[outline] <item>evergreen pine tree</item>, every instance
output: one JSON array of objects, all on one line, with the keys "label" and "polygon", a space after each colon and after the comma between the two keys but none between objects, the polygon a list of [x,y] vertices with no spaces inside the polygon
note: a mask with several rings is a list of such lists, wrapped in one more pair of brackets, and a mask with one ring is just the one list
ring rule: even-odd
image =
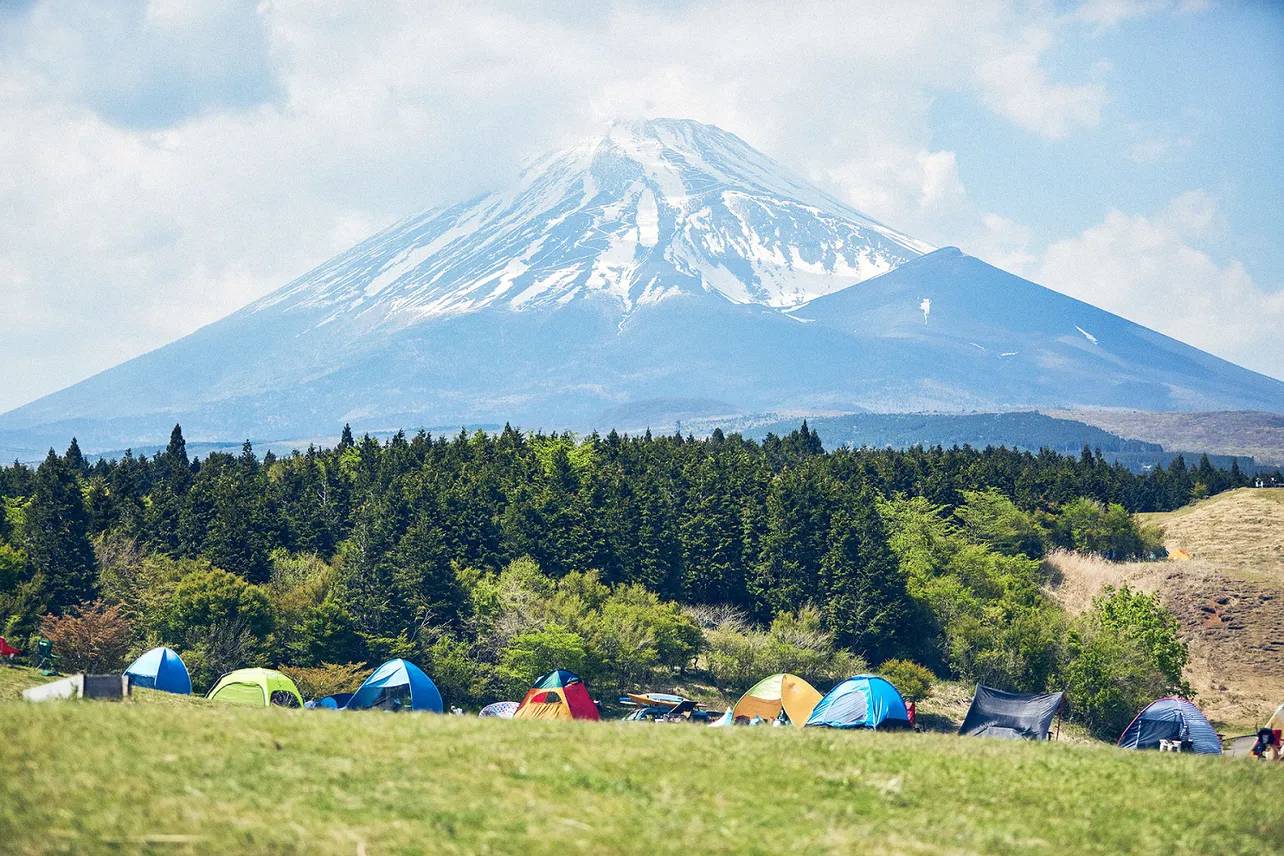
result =
[{"label": "evergreen pine tree", "polygon": [[65,461],[71,471],[79,475],[87,475],[89,471],[89,466],[85,460],[78,444],[77,439],[73,437],[65,455]]},{"label": "evergreen pine tree", "polygon": [[58,614],[69,607],[94,597],[95,557],[89,538],[89,521],[75,474],[52,449],[35,474],[33,495],[25,516],[25,549],[34,572],[43,576],[47,606]]},{"label": "evergreen pine tree", "polygon": [[889,549],[873,491],[866,487],[833,516],[829,540],[829,548],[821,562],[821,578],[827,618],[839,644],[862,653],[873,662],[880,662],[897,653],[907,621],[908,599],[905,580],[895,557]]},{"label": "evergreen pine tree", "polygon": [[352,431],[349,424],[345,423],[339,443],[340,449],[352,448],[355,444],[355,442]]}]

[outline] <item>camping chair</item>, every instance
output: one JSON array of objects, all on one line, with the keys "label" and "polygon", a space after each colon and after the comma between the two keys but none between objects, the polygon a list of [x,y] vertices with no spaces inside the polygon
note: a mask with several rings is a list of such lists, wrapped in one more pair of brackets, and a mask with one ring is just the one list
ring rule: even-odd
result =
[{"label": "camping chair", "polygon": [[42,676],[55,676],[59,674],[56,667],[56,660],[53,649],[53,643],[49,640],[41,638],[37,644],[37,658],[36,668],[41,670]]},{"label": "camping chair", "polygon": [[7,665],[13,668],[13,658],[22,652],[11,646],[4,637],[0,637],[0,656],[4,657]]}]

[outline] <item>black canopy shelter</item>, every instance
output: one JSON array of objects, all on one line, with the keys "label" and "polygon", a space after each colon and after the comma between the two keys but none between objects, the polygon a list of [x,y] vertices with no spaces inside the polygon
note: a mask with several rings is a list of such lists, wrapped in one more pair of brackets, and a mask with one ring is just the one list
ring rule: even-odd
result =
[{"label": "black canopy shelter", "polygon": [[959,730],[960,735],[981,736],[1010,739],[1046,740],[1053,720],[1060,710],[1064,699],[1064,692],[1045,694],[1022,694],[1006,692],[978,684],[970,709]]}]

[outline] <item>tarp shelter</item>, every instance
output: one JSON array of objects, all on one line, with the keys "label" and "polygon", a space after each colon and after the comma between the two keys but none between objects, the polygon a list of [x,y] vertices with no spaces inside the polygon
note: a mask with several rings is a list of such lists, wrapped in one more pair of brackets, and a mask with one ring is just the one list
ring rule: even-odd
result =
[{"label": "tarp shelter", "polygon": [[783,710],[794,726],[803,727],[823,695],[802,678],[788,673],[776,673],[760,681],[748,690],[735,705],[732,712],[732,721],[753,720],[755,716],[767,721],[776,719]]},{"label": "tarp shelter", "polygon": [[959,731],[960,735],[990,737],[1008,739],[1046,740],[1053,720],[1060,710],[1064,699],[1064,692],[1045,694],[1023,694],[1006,692],[978,684],[971,705]]},{"label": "tarp shelter", "polygon": [[558,670],[538,678],[514,714],[515,719],[571,719],[600,720],[600,715],[583,682],[579,677],[566,670]]},{"label": "tarp shelter", "polygon": [[192,689],[190,677],[187,668],[177,653],[168,647],[156,647],[144,653],[129,666],[125,673],[130,677],[132,686],[149,688],[177,694],[190,695]]},{"label": "tarp shelter", "polygon": [[366,680],[346,704],[346,710],[356,710],[376,708],[389,711],[404,710],[443,712],[443,703],[439,692],[432,680],[418,667],[404,659],[395,659],[384,663]]},{"label": "tarp shelter", "polygon": [[234,671],[222,677],[208,695],[207,699],[249,706],[266,707],[273,704],[288,707],[303,707],[303,699],[293,681],[279,671],[260,668],[249,668]]},{"label": "tarp shelter", "polygon": [[1139,714],[1119,737],[1118,745],[1123,748],[1134,749],[1159,749],[1161,740],[1189,743],[1195,754],[1222,754],[1221,742],[1215,731],[1198,707],[1189,701],[1177,698],[1163,698],[1152,703]]},{"label": "tarp shelter", "polygon": [[512,719],[519,706],[519,702],[507,701],[503,701],[490,704],[482,708],[479,713],[479,717],[484,718],[491,718]]},{"label": "tarp shelter", "polygon": [[806,727],[859,728],[877,729],[884,726],[911,727],[907,707],[898,690],[882,677],[871,675],[859,675],[846,680],[835,687],[817,703],[806,723]]}]

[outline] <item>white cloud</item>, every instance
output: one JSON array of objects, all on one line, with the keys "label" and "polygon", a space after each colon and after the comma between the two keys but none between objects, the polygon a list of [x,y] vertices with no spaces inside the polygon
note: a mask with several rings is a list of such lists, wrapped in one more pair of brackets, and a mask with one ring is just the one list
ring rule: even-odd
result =
[{"label": "white cloud", "polygon": [[1098,122],[1105,91],[1098,77],[1048,71],[1045,58],[1068,23],[1042,5],[993,0],[931,0],[851,9],[832,3],[589,3],[564,8],[458,2],[332,5],[301,1],[99,4],[83,0],[47,0],[0,15],[0,307],[24,324],[21,336],[0,337],[0,411],[190,332],[308,269],[370,231],[423,207],[457,200],[503,181],[520,158],[595,128],[614,114],[676,115],[719,124],[835,191],[863,210],[927,241],[963,243],[959,236],[990,231],[967,198],[954,151],[932,144],[931,104],[942,91],[969,97],[1024,128],[1053,139]]},{"label": "white cloud", "polygon": [[[997,52],[980,63],[975,72],[982,100],[987,106],[1021,126],[1051,139],[1063,138],[1074,125],[1096,126],[1107,95],[1101,82],[1072,85],[1049,82],[1041,59],[1050,46],[1051,32],[1043,27],[1028,27],[1008,50]],[[1098,66],[1098,74],[1106,68]]]},{"label": "white cloud", "polygon": [[1233,259],[1220,264],[1197,245],[1202,241],[1215,241],[1226,230],[1215,198],[1199,190],[1182,194],[1152,216],[1131,215],[1114,209],[1103,222],[1084,231],[1080,236],[1056,242],[1048,247],[1036,278],[1041,283],[1233,361],[1276,377],[1284,377],[1284,348],[1279,347],[1279,330],[1284,328],[1284,291],[1268,292],[1256,284],[1242,263]]},{"label": "white cloud", "polygon": [[1100,29],[1115,27],[1123,20],[1171,10],[1183,14],[1206,11],[1211,5],[1210,0],[1087,0],[1075,12],[1074,16],[1079,20],[1096,25]]}]

